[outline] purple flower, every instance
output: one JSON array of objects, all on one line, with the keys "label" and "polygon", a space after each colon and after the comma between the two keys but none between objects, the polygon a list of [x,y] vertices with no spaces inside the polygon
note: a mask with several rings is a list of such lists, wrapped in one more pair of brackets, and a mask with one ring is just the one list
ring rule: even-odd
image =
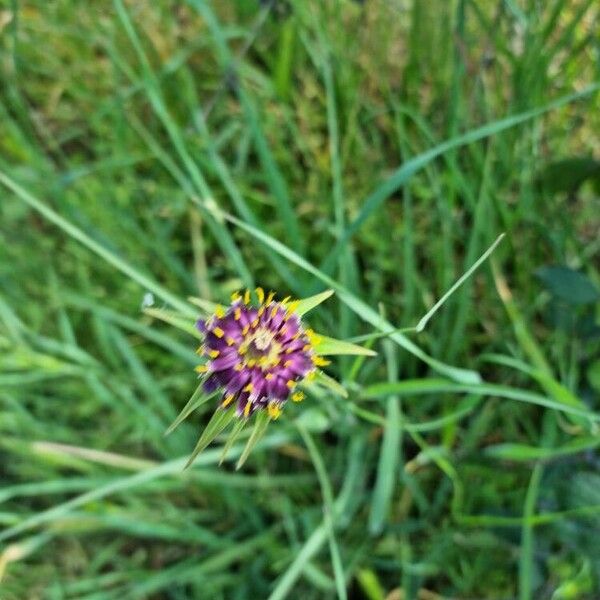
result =
[{"label": "purple flower", "polygon": [[270,418],[276,419],[289,398],[297,402],[303,400],[305,394],[297,389],[297,384],[303,380],[313,378],[318,367],[329,363],[315,352],[320,338],[312,330],[304,327],[299,316],[295,311],[300,301],[290,301],[289,297],[277,302],[272,291],[266,298],[262,288],[257,288],[255,295],[258,302],[253,304],[248,290],[242,295],[234,292],[229,308],[217,307],[214,314],[206,320],[198,320],[197,327],[205,335],[204,342],[197,352],[209,359],[195,369],[203,376],[203,387],[206,392],[222,391],[220,406],[224,408],[235,403],[237,417],[247,417],[259,410],[267,410]]}]

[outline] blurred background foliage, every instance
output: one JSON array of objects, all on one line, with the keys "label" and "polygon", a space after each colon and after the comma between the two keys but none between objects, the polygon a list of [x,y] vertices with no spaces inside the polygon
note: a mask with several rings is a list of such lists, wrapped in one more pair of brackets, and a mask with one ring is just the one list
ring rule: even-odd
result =
[{"label": "blurred background foliage", "polygon": [[[438,600],[444,598],[597,599],[600,595],[600,473],[598,421],[600,386],[600,135],[600,7],[592,0],[392,0],[272,1],[0,1],[0,475],[0,599],[166,599],[329,598]],[[373,332],[360,299],[399,328],[413,325],[503,230],[509,234],[491,261],[447,302],[422,334],[409,336],[432,358],[479,373],[486,383],[453,382],[390,340],[374,342],[377,359],[337,359],[327,370],[350,390],[347,400],[323,392],[287,410],[240,472],[218,465],[219,449],[206,451],[185,474],[181,468],[211,410],[206,406],[166,439],[162,434],[194,390],[195,339],[142,313],[143,296],[151,291],[158,307],[184,303],[190,294],[219,302],[240,286],[257,282],[284,295],[305,296],[323,289],[323,281],[276,250],[276,239],[348,290],[310,313],[311,326],[342,339]],[[216,217],[214,206],[238,217],[251,231]]]}]

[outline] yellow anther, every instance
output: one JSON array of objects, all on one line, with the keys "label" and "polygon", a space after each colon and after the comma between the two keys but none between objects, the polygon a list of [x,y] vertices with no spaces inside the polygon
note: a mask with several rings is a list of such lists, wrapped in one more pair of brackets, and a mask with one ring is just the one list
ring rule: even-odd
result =
[{"label": "yellow anther", "polygon": [[205,347],[203,346],[197,347],[196,354],[201,355],[204,353],[205,349]]},{"label": "yellow anther", "polygon": [[222,338],[224,335],[224,330],[219,327],[214,327],[216,328],[212,329],[212,333],[219,338]]},{"label": "yellow anther", "polygon": [[257,327],[259,323],[259,319],[257,318],[253,320],[251,324],[253,328],[255,328]]},{"label": "yellow anther", "polygon": [[243,326],[242,333],[244,336],[247,335],[247,334],[249,330],[249,325]]},{"label": "yellow anther", "polygon": [[312,357],[312,362],[317,366],[321,366],[319,367],[325,366],[330,364],[330,361],[323,358],[323,357],[316,355]]},{"label": "yellow anther", "polygon": [[281,304],[285,306],[290,300],[291,298],[291,296],[286,296],[281,302]]},{"label": "yellow anther", "polygon": [[239,291],[234,291],[231,295],[231,301],[233,302],[237,301],[241,299],[241,296]]},{"label": "yellow anther", "polygon": [[250,302],[250,292],[247,288],[244,294],[244,302],[245,304],[249,304]]},{"label": "yellow anther", "polygon": [[243,356],[243,355],[247,353],[248,349],[247,346],[243,345],[238,348],[238,353]]},{"label": "yellow anther", "polygon": [[235,344],[235,339],[231,337],[228,336],[226,339],[226,342],[228,346],[231,346]]},{"label": "yellow anther", "polygon": [[301,391],[294,393],[291,397],[292,401],[296,402],[300,402],[305,398],[305,394],[302,392]]},{"label": "yellow anther", "polygon": [[224,408],[228,406],[234,399],[235,395],[233,394],[228,394],[224,399],[221,406]]},{"label": "yellow anther", "polygon": [[264,291],[261,287],[257,287],[255,291],[260,305],[261,304],[262,304],[264,300],[265,296]]},{"label": "yellow anther", "polygon": [[287,331],[287,326],[286,328],[285,326],[280,329],[280,334],[284,336]]},{"label": "yellow anther", "polygon": [[256,360],[254,359],[249,359],[247,362],[247,366],[251,368],[255,366],[256,364]]},{"label": "yellow anther", "polygon": [[244,416],[247,417],[249,416],[251,408],[252,403],[249,401],[248,401],[245,406],[244,411]]},{"label": "yellow anther", "polygon": [[216,358],[219,356],[220,352],[217,350],[210,350],[208,353],[208,355],[212,358]]},{"label": "yellow anther", "polygon": [[241,316],[241,310],[238,306],[234,311],[234,319],[236,320],[240,320]]},{"label": "yellow anther", "polygon": [[309,372],[305,377],[308,381],[311,381],[315,379],[317,372],[316,370],[313,370]]},{"label": "yellow anther", "polygon": [[253,386],[252,382],[251,382],[247,384],[243,389],[244,392],[252,392],[253,390]]},{"label": "yellow anther", "polygon": [[303,346],[302,350],[305,352],[310,351],[312,349],[312,345],[311,344],[307,344]]},{"label": "yellow anther", "polygon": [[264,314],[265,310],[265,306],[263,305],[262,304],[258,311],[258,317],[260,317]]},{"label": "yellow anther", "polygon": [[274,376],[272,373],[268,373],[265,375],[265,379],[269,381],[273,380]]},{"label": "yellow anther", "polygon": [[295,381],[291,380],[289,380],[286,382],[286,386],[290,389],[293,389],[295,386]]},{"label": "yellow anther", "polygon": [[283,364],[284,368],[286,368],[292,365],[293,363],[293,361],[291,360],[286,360]]},{"label": "yellow anther", "polygon": [[272,402],[273,403],[269,403],[268,408],[268,413],[270,418],[274,420],[278,418],[279,417],[281,413],[281,409],[280,408],[277,404]]},{"label": "yellow anther", "polygon": [[225,312],[224,308],[220,305],[217,305],[215,309],[215,315],[219,318],[221,318],[225,316]]},{"label": "yellow anther", "polygon": [[276,306],[274,306],[271,312],[271,318],[274,318],[276,315],[278,311],[278,307]]},{"label": "yellow anther", "polygon": [[313,345],[319,342],[321,338],[311,329],[306,329],[305,333],[309,340]]},{"label": "yellow anther", "polygon": [[287,348],[285,352],[287,353],[285,354],[290,354],[296,351],[295,350],[294,348]]},{"label": "yellow anther", "polygon": [[237,363],[234,367],[234,370],[238,372],[243,370],[243,365],[241,363]]},{"label": "yellow anther", "polygon": [[194,370],[199,373],[204,373],[208,372],[209,369],[207,365],[197,365]]},{"label": "yellow anther", "polygon": [[295,311],[298,307],[300,302],[297,300],[290,302],[287,307],[288,314],[290,313],[294,313]]},{"label": "yellow anther", "polygon": [[275,292],[271,291],[270,291],[268,295],[265,303],[268,305],[269,304],[272,302],[275,296]]}]

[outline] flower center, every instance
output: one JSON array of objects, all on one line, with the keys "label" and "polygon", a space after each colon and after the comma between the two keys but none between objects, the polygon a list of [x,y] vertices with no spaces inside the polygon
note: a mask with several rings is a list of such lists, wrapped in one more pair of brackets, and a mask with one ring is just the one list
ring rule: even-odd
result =
[{"label": "flower center", "polygon": [[278,363],[280,353],[282,349],[281,344],[274,339],[275,333],[265,328],[259,328],[245,340],[241,343],[239,351],[244,358],[244,364],[249,365],[256,364],[263,369],[272,367]]},{"label": "flower center", "polygon": [[259,329],[254,336],[251,344],[255,347],[257,351],[262,352],[267,352],[273,340],[273,334],[265,329]]}]

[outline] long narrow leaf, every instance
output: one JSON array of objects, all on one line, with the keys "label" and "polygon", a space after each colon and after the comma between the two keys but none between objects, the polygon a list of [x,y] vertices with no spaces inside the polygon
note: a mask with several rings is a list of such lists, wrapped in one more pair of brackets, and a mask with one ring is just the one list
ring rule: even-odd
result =
[{"label": "long narrow leaf", "polygon": [[205,393],[201,383],[196,389],[191,397],[172,424],[168,428],[165,433],[166,436],[173,432],[187,417],[210,399],[214,395]]},{"label": "long narrow leaf", "polygon": [[185,466],[185,470],[191,465],[200,452],[206,448],[229,424],[235,415],[235,407],[224,410],[219,408],[215,412],[201,435],[199,440]]},{"label": "long narrow leaf", "polygon": [[0,182],[13,192],[17,197],[75,239],[144,288],[150,291],[167,303],[183,313],[192,316],[196,315],[194,309],[154,281],[140,272],[122,259],[93,239],[80,229],[65,219],[52,209],[22,187],[4,173],[0,171]]},{"label": "long narrow leaf", "polygon": [[364,389],[362,395],[363,399],[373,399],[394,394],[409,396],[433,393],[470,393],[485,396],[495,396],[541,406],[584,417],[593,423],[600,422],[600,415],[596,413],[561,403],[546,397],[529,391],[502,385],[484,383],[472,385],[458,383],[441,379],[417,379],[415,380],[407,380],[395,383],[380,383],[369,386]]},{"label": "long narrow leaf", "polygon": [[261,410],[256,416],[254,427],[249,439],[236,465],[236,470],[240,469],[243,465],[256,445],[262,438],[266,432],[270,419],[267,413]]},{"label": "long narrow leaf", "polygon": [[421,332],[431,318],[437,311],[448,299],[473,273],[491,254],[502,240],[506,236],[503,232],[484,253],[449,289],[435,304],[419,322],[416,327],[416,332]]}]

